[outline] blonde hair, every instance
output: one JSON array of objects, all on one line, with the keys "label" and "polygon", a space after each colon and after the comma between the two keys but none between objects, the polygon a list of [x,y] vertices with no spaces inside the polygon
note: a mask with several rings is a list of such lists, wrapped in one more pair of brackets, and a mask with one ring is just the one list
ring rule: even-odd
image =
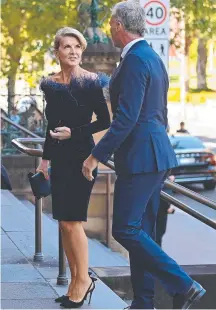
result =
[{"label": "blonde hair", "polygon": [[77,38],[81,46],[83,51],[85,50],[87,46],[87,42],[85,38],[82,34],[82,33],[75,29],[71,27],[63,27],[58,30],[55,36],[54,43],[54,48],[56,52],[59,49],[60,43],[61,38],[64,37],[69,36]]}]

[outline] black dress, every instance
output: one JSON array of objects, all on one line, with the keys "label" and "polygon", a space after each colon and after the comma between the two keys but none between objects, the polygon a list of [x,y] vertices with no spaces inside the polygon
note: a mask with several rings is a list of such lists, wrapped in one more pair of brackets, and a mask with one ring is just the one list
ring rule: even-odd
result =
[{"label": "black dress", "polygon": [[[109,127],[110,123],[110,118],[108,108],[104,97],[102,88],[108,84],[108,79],[106,75],[101,74],[94,78],[90,77],[72,78],[69,85],[58,83],[46,78],[41,81],[41,88],[44,93],[47,104],[45,112],[48,123],[45,143],[44,144],[43,159],[51,160],[51,182],[53,218],[60,221],[87,221],[87,211],[90,197],[94,181],[90,182],[82,175],[82,165],[85,159],[89,156],[94,145],[92,134],[103,130]],[[56,140],[51,137],[49,131],[61,126],[65,126],[71,128],[71,138],[63,141]],[[97,115],[97,120],[91,123],[93,112]],[[93,173],[96,178],[97,171]]]}]

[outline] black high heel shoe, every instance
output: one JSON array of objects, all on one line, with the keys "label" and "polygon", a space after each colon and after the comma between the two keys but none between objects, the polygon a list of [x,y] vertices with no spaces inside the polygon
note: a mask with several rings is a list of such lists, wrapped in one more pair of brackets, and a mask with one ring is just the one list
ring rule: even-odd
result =
[{"label": "black high heel shoe", "polygon": [[[67,295],[63,295],[55,299],[55,302],[58,303],[62,303],[68,300],[69,298],[69,296]],[[93,276],[92,277],[92,272],[88,272],[89,276],[92,280],[92,281],[96,282],[94,281],[97,281],[97,278]]]},{"label": "black high heel shoe", "polygon": [[67,295],[63,295],[55,299],[55,302],[60,303],[61,303],[69,299],[69,296]]},{"label": "black high heel shoe", "polygon": [[87,299],[88,295],[90,295],[89,298],[88,305],[90,305],[91,301],[92,294],[95,288],[95,283],[93,282],[95,282],[93,279],[85,295],[81,301],[80,302],[76,302],[69,299],[64,301],[64,302],[59,305],[62,306],[62,307],[71,309],[75,308],[79,308],[83,305],[85,300]]}]

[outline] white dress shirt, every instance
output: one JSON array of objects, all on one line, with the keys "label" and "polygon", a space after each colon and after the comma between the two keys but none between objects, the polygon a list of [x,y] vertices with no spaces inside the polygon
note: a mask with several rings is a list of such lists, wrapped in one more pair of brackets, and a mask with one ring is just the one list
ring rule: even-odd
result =
[{"label": "white dress shirt", "polygon": [[139,38],[132,41],[127,44],[123,49],[121,54],[121,58],[124,58],[127,53],[132,46],[136,43],[140,41],[146,40],[143,38],[144,37],[140,38]]}]

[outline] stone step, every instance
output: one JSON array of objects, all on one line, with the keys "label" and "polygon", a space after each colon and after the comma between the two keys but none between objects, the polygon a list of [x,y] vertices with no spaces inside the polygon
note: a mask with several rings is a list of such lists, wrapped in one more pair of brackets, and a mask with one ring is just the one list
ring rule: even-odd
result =
[{"label": "stone step", "polygon": [[118,266],[129,266],[129,263],[127,259],[117,252],[111,251],[113,250],[102,244],[102,243],[95,239],[91,239],[94,243],[95,248],[97,246],[99,251],[101,250],[105,253],[108,259],[108,255],[114,259],[115,257],[115,264],[113,266],[117,267]]},{"label": "stone step", "polygon": [[[216,283],[216,264],[209,264],[207,265],[183,265],[182,267],[193,279],[199,283],[206,289],[206,293],[199,303],[195,305],[196,309],[216,309],[216,299],[215,288],[214,283]],[[129,304],[133,298],[133,292],[131,284],[130,273],[130,267],[112,267],[110,268],[93,268],[94,273],[105,283],[117,294]],[[156,309],[172,309],[172,299],[167,293],[164,289],[162,285],[159,281],[155,281],[155,296],[154,300]]]}]

